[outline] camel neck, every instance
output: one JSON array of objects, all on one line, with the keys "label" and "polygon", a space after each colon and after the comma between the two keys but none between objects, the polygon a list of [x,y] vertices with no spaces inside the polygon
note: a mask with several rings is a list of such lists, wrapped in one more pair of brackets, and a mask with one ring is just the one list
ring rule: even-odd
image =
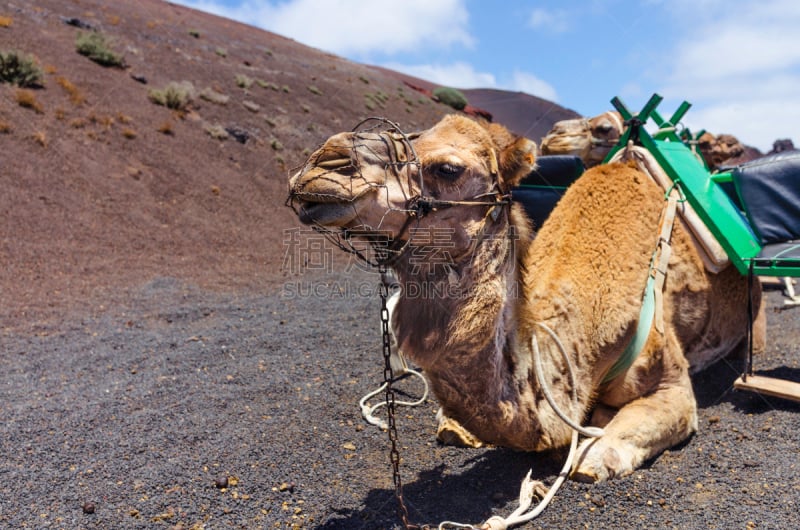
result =
[{"label": "camel neck", "polygon": [[519,292],[519,279],[512,225],[503,220],[504,229],[491,232],[481,230],[477,236],[466,238],[450,233],[415,234],[414,243],[408,247],[395,267],[401,290],[394,321],[400,348],[425,369],[433,369],[435,364],[444,363],[452,352],[460,351],[472,355],[485,354],[487,349],[501,349],[509,328],[514,325],[513,315]]},{"label": "camel neck", "polygon": [[[437,398],[444,408],[455,417],[461,416],[458,410],[486,411],[471,418],[462,418],[483,437],[488,438],[496,429],[488,424],[481,427],[479,417],[505,417],[515,425],[515,429],[501,429],[531,440],[539,437],[536,424],[529,421],[530,415],[519,409],[520,392],[530,392],[527,363],[517,360],[517,316],[522,290],[515,238],[511,232],[514,226],[508,226],[503,233],[474,242],[474,251],[457,262],[448,264],[432,263],[433,253],[426,264],[416,264],[409,260],[396,270],[401,287],[401,294],[394,316],[394,324],[400,349],[429,374]],[[518,440],[502,440],[507,445],[518,446]]]}]

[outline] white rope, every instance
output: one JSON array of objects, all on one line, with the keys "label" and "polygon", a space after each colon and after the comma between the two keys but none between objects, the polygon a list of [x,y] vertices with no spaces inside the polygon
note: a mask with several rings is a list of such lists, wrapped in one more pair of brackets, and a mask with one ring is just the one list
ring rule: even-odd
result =
[{"label": "white rope", "polygon": [[785,289],[784,290],[784,295],[788,298],[784,302],[784,306],[796,306],[800,305],[800,295],[796,295],[793,285],[793,279],[789,277],[785,277],[783,280]]},{"label": "white rope", "polygon": [[[478,530],[505,530],[513,526],[532,520],[544,511],[570,473],[576,456],[578,437],[579,433],[591,438],[601,437],[604,433],[603,429],[595,427],[582,427],[566,415],[556,404],[549,386],[545,381],[542,362],[536,334],[533,333],[532,340],[533,358],[537,380],[548,402],[556,413],[572,430],[570,449],[564,465],[552,486],[538,504],[529,511],[537,486],[545,487],[542,482],[531,480],[530,470],[521,484],[518,508],[507,517],[494,516],[485,521],[482,525],[477,526],[446,521],[439,524],[439,530],[443,530],[448,528]],[[565,348],[556,333],[543,323],[535,323],[540,327],[545,330],[554,341],[562,354],[567,367],[572,389],[571,396],[573,407],[576,411],[579,405],[575,372],[570,358]]]},{"label": "white rope", "polygon": [[[386,421],[374,415],[375,411],[382,406],[388,406],[385,399],[373,405],[369,405],[367,401],[378,394],[384,392],[388,383],[385,382],[375,390],[368,393],[359,400],[362,416],[367,422],[382,429],[388,429],[388,425]],[[423,394],[417,401],[411,401],[395,400],[395,405],[413,407],[422,405],[426,400],[428,396],[429,390],[427,381],[422,374],[417,371],[410,368],[405,368],[404,373],[417,377],[422,381],[424,389]]]},{"label": "white rope", "polygon": [[[583,427],[567,416],[559,407],[556,403],[548,384],[544,378],[543,367],[536,334],[532,334],[532,342],[534,357],[535,371],[537,379],[547,401],[559,417],[564,422],[575,431],[585,436],[594,438],[602,436],[604,433],[603,429],[595,427]],[[571,360],[565,348],[556,333],[544,323],[535,323],[547,332],[557,345],[567,366],[570,379],[572,386],[572,396],[574,408],[577,408],[577,394],[574,370]]]}]

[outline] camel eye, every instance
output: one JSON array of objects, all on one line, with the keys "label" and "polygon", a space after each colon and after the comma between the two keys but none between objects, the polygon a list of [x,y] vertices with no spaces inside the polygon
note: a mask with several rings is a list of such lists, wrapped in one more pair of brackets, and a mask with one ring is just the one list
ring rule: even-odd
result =
[{"label": "camel eye", "polygon": [[604,123],[600,125],[599,124],[598,128],[600,132],[607,133],[611,131],[612,129],[612,125],[607,123]]},{"label": "camel eye", "polygon": [[458,179],[464,171],[464,167],[448,163],[444,163],[433,166],[433,171],[434,175],[439,178],[450,181],[454,181]]}]

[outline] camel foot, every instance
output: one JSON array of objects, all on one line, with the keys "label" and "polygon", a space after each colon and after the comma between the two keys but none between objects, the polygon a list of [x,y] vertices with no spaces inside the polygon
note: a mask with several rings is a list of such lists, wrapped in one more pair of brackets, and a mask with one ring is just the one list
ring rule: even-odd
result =
[{"label": "camel foot", "polygon": [[571,478],[579,482],[591,483],[600,482],[618,477],[622,477],[632,473],[637,466],[634,452],[619,446],[614,446],[605,442],[602,438],[584,440],[578,449],[578,456],[571,472]]},{"label": "camel foot", "polygon": [[437,431],[437,441],[445,445],[469,448],[477,448],[484,447],[485,444],[456,421],[448,417],[444,416],[440,410],[437,414],[437,418],[439,423]]}]

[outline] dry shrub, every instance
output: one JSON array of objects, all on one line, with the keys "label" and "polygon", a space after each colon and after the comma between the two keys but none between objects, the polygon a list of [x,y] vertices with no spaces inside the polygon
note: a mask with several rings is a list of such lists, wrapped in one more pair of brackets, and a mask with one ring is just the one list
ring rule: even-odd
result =
[{"label": "dry shrub", "polygon": [[0,16],[0,27],[2,27],[6,28],[11,26],[13,21],[14,20],[10,17],[6,16]]},{"label": "dry shrub", "polygon": [[44,112],[42,105],[37,99],[33,91],[25,89],[18,89],[15,95],[17,103],[21,106],[35,111],[36,113],[41,114]]},{"label": "dry shrub", "polygon": [[254,83],[254,79],[253,79],[248,76],[244,74],[237,74],[235,78],[236,83],[238,87],[248,89]]},{"label": "dry shrub", "polygon": [[190,104],[194,96],[195,90],[193,84],[187,80],[182,82],[170,82],[162,89],[153,89],[148,92],[148,97],[152,102],[174,110],[183,110]]},{"label": "dry shrub", "polygon": [[76,49],[78,53],[87,57],[96,63],[108,67],[117,67],[121,68],[125,66],[124,58],[111,49],[111,44],[107,38],[102,34],[95,31],[80,32],[76,39]]},{"label": "dry shrub", "polygon": [[122,132],[123,136],[128,139],[134,139],[138,136],[137,135],[136,131],[130,128],[124,128]]},{"label": "dry shrub", "polygon": [[257,113],[261,110],[261,106],[258,104],[254,102],[250,101],[243,101],[243,103],[242,103],[245,108],[251,112]]},{"label": "dry shrub", "polygon": [[220,105],[225,105],[229,102],[230,97],[208,86],[199,93],[199,97],[204,100]]},{"label": "dry shrub", "polygon": [[23,55],[15,51],[6,51],[0,50],[0,82],[13,84],[22,87],[37,88],[42,86],[43,74],[35,59],[29,55]]},{"label": "dry shrub", "polygon": [[0,119],[0,134],[7,134],[11,133],[13,129],[11,124],[2,119]]},{"label": "dry shrub", "polygon": [[224,127],[218,124],[207,124],[204,128],[205,132],[213,138],[220,140],[225,140],[229,138],[229,134]]}]

